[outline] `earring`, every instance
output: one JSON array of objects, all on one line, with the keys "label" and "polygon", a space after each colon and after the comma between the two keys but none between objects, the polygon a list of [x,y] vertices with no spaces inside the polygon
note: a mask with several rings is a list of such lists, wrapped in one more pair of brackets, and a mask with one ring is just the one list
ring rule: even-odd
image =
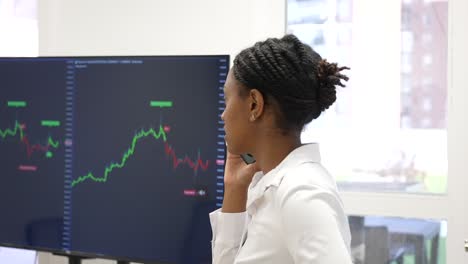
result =
[{"label": "earring", "polygon": [[252,114],[250,118],[250,121],[253,121],[251,122],[255,121],[255,115]]}]

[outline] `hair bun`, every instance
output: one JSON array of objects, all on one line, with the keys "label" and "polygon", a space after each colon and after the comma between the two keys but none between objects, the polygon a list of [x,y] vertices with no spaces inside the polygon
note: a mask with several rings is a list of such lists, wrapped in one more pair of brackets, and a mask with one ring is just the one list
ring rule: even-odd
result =
[{"label": "hair bun", "polygon": [[317,75],[319,83],[318,96],[318,102],[320,106],[320,110],[323,111],[329,108],[336,100],[336,85],[343,87],[346,86],[340,81],[343,80],[348,81],[348,77],[340,73],[343,70],[349,70],[349,67],[338,67],[337,63],[329,63],[326,59],[322,59],[318,64]]}]

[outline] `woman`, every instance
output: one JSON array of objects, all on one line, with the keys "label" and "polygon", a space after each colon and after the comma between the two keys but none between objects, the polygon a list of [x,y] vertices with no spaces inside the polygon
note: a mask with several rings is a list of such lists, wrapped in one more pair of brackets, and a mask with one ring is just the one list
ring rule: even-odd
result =
[{"label": "woman", "polygon": [[[225,190],[222,208],[210,214],[213,233],[213,264],[250,263],[286,264],[290,263],[339,264],[351,263],[349,226],[333,179],[321,165],[317,144],[301,144],[300,135],[304,125],[315,119],[336,100],[335,85],[344,86],[340,81],[348,78],[339,72],[347,67],[340,68],[334,63],[329,63],[308,46],[302,43],[294,35],[287,35],[280,39],[270,38],[242,51],[234,60],[234,64],[227,77],[224,90],[226,107],[221,117],[225,121],[226,141],[228,153],[225,171]],[[251,153],[257,161],[247,166],[240,157],[241,153]]]}]

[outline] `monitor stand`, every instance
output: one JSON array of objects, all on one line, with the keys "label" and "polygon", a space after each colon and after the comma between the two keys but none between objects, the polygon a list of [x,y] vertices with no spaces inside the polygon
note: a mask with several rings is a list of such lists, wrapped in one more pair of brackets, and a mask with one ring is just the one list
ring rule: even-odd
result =
[{"label": "monitor stand", "polygon": [[[69,262],[68,264],[82,264],[81,260],[85,259],[89,259],[88,258],[75,256],[68,256]],[[117,264],[130,264],[130,262],[128,261],[117,261]]]},{"label": "monitor stand", "polygon": [[[76,256],[70,255],[66,255],[58,253],[53,253],[54,255],[63,256],[67,257],[68,259],[68,264],[82,264],[82,260],[85,259],[91,259],[88,257]],[[130,264],[130,262],[128,261],[118,261],[115,263],[120,264]]]},{"label": "monitor stand", "polygon": [[64,254],[58,253],[51,253],[54,255],[58,256],[62,256],[68,258],[68,264],[81,264],[83,259],[90,259],[89,257],[77,256]]},{"label": "monitor stand", "polygon": [[[68,260],[68,264],[82,264],[82,262],[80,262],[84,259],[88,259],[90,258],[75,256],[68,256],[69,262]],[[117,264],[130,264],[130,262],[126,261],[117,261]]]},{"label": "monitor stand", "polygon": [[76,256],[72,256],[70,255],[66,257],[68,257],[68,264],[81,264],[83,259],[89,259],[85,257]]}]

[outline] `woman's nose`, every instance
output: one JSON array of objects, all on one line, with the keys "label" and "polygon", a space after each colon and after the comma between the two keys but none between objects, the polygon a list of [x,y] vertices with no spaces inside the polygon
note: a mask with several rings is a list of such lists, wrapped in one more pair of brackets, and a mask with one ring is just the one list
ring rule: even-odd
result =
[{"label": "woman's nose", "polygon": [[221,118],[224,122],[225,109],[221,115]]}]

